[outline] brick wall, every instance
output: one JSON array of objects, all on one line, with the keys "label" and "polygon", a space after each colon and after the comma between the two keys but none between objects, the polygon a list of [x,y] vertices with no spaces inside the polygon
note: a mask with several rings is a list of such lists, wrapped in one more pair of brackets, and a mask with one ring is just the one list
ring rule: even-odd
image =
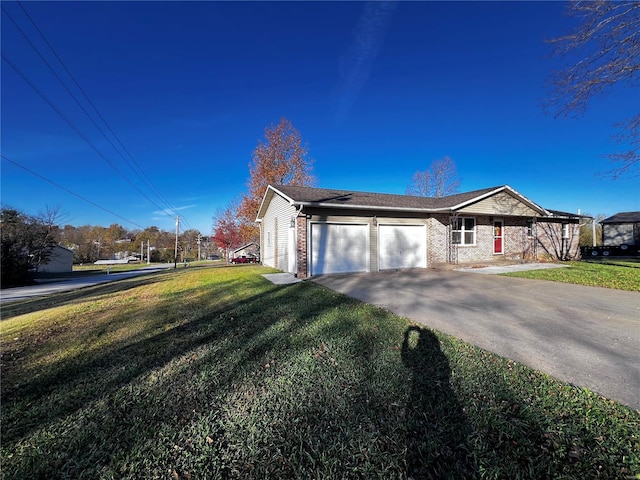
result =
[{"label": "brick wall", "polygon": [[537,250],[537,260],[570,260],[580,258],[579,239],[579,232],[580,228],[578,223],[568,224],[568,236],[563,239],[562,232],[562,222],[554,222],[538,221],[536,228],[536,234],[538,243]]},{"label": "brick wall", "polygon": [[433,267],[439,264],[450,264],[484,262],[491,262],[503,259],[515,261],[530,261],[560,258],[555,255],[555,251],[564,252],[565,257],[574,258],[578,250],[579,229],[577,225],[571,224],[571,235],[562,248],[554,248],[549,237],[557,238],[561,234],[561,224],[552,224],[545,222],[542,228],[537,228],[538,238],[530,237],[527,225],[528,218],[507,217],[503,218],[503,254],[494,254],[494,230],[493,217],[480,215],[470,216],[476,219],[476,245],[452,245],[449,224],[451,218],[447,215],[434,215],[429,221],[428,244],[428,265]]},{"label": "brick wall", "polygon": [[297,278],[308,278],[307,245],[308,247],[307,237],[307,220],[306,215],[299,215],[296,219],[296,231],[297,253]]},{"label": "brick wall", "polygon": [[431,267],[443,264],[450,263],[449,259],[450,253],[449,244],[450,238],[448,226],[449,220],[449,215],[433,215],[429,220],[428,224],[427,239],[427,246],[428,252],[427,265]]},{"label": "brick wall", "polygon": [[527,219],[523,218],[512,218],[505,221],[504,232],[504,259],[520,261],[532,261],[536,259],[536,245],[535,238],[528,236]]},{"label": "brick wall", "polygon": [[[476,242],[474,246],[451,245],[450,218],[449,214],[436,214],[427,219],[427,267],[434,267],[445,264],[472,263],[477,262],[486,263],[504,259],[518,261],[551,260],[577,258],[579,254],[579,224],[569,224],[569,239],[562,239],[562,223],[538,222],[535,230],[537,238],[528,237],[527,218],[521,217],[503,217],[503,254],[494,254],[494,230],[493,217],[480,215],[473,216],[476,221]],[[297,265],[296,269],[298,278],[309,278],[309,269],[307,254],[309,245],[307,236],[309,221],[305,215],[301,215],[296,218]]]}]

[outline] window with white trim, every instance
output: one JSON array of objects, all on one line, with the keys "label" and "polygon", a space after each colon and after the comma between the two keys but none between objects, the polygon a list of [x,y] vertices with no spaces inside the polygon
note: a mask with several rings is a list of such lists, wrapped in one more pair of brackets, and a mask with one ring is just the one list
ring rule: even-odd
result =
[{"label": "window with white trim", "polygon": [[460,217],[453,220],[452,225],[452,243],[459,245],[475,245],[476,241],[476,225],[475,218],[471,217]]},{"label": "window with white trim", "polygon": [[563,223],[562,226],[562,238],[564,239],[568,239],[570,231],[569,230],[569,224],[567,223]]},{"label": "window with white trim", "polygon": [[534,221],[532,220],[528,220],[526,226],[526,231],[527,237],[531,238],[535,238],[536,234],[536,225]]},{"label": "window with white trim", "polygon": [[273,246],[272,241],[272,232],[269,231],[265,233],[267,233],[266,244],[267,242],[267,247],[271,247]]}]

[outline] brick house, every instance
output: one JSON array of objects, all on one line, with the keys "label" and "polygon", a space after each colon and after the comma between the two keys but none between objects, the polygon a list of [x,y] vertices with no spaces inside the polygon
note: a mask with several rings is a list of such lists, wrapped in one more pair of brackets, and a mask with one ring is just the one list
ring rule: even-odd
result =
[{"label": "brick house", "polygon": [[256,219],[260,226],[260,249],[262,263],[303,278],[322,274],[422,268],[461,264],[492,263],[506,260],[513,261],[564,260],[579,257],[579,216],[543,208],[506,185],[438,198],[434,198],[293,186],[270,186],[265,194]]}]

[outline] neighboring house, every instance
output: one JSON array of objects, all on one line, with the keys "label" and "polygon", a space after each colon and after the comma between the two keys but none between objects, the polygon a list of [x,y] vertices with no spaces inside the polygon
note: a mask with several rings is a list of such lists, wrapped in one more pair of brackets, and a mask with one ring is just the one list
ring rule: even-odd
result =
[{"label": "neighboring house", "polygon": [[602,227],[602,237],[604,246],[640,246],[640,210],[633,212],[622,212],[614,215],[601,221]]},{"label": "neighboring house", "polygon": [[48,262],[38,266],[38,272],[60,273],[63,272],[72,272],[73,264],[73,251],[60,245],[55,245],[52,250]]},{"label": "neighboring house", "polygon": [[244,245],[236,249],[231,251],[231,258],[235,258],[241,256],[258,256],[258,246],[253,242]]},{"label": "neighboring house", "polygon": [[437,198],[288,186],[268,186],[256,219],[260,226],[260,251],[263,264],[294,274],[301,278],[331,273],[364,272],[399,269],[436,267],[446,264],[492,262],[502,259],[522,261],[575,258],[579,256],[579,215],[544,209],[507,185]]}]

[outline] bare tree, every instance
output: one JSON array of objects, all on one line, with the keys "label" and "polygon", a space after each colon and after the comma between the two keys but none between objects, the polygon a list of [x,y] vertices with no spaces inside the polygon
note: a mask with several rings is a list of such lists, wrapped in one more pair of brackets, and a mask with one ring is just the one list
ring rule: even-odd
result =
[{"label": "bare tree", "polygon": [[593,246],[601,244],[602,234],[602,226],[600,222],[608,216],[604,214],[591,215],[585,212],[585,216],[592,217],[587,221],[581,222],[580,227],[580,246]]},{"label": "bare tree", "polygon": [[[550,80],[551,94],[547,104],[558,116],[566,117],[584,113],[593,97],[607,92],[616,84],[627,83],[632,86],[640,74],[640,3],[636,0],[615,1],[605,0],[595,1],[573,1],[569,3],[569,15],[578,19],[578,25],[572,33],[550,40],[556,56],[572,59],[570,65],[562,70],[552,73]],[[631,118],[617,123],[618,132],[613,138],[620,144],[625,145],[626,150],[605,155],[616,164],[615,168],[607,173],[614,179],[637,168],[640,157],[640,112]]]},{"label": "bare tree", "polygon": [[427,197],[431,196],[432,186],[431,172],[428,170],[423,171],[416,171],[412,177],[411,182],[407,187],[406,192],[408,195],[423,196]]},{"label": "bare tree", "polygon": [[406,193],[410,195],[432,197],[438,198],[453,194],[458,192],[460,184],[455,163],[449,156],[445,156],[441,159],[434,160],[431,164],[429,169],[415,172],[411,180],[411,183],[407,186]]}]

